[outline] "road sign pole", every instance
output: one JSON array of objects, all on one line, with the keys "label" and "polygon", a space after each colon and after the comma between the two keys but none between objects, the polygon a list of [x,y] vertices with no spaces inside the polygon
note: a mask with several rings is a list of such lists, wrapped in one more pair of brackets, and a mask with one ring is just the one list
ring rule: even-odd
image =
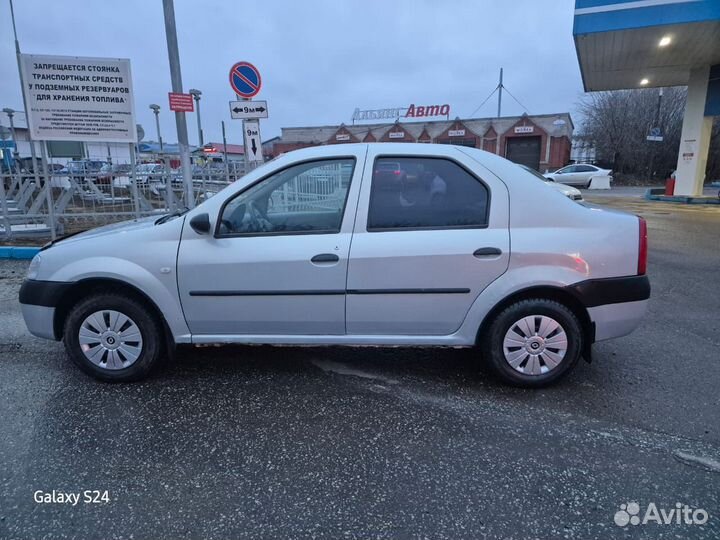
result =
[{"label": "road sign pole", "polygon": [[54,203],[52,195],[52,180],[50,170],[48,163],[47,141],[41,141],[41,156],[43,172],[45,179],[45,183],[44,187],[46,192],[46,201],[48,214],[48,218],[51,236],[51,240],[55,242],[56,236],[56,223],[54,211]]},{"label": "road sign pole", "polygon": [[[164,17],[172,86],[172,91],[176,93],[183,93],[181,72],[173,0],[163,0]],[[186,206],[191,209],[195,206],[190,159],[187,124],[184,112],[175,112],[178,141],[183,177],[186,193]]]},{"label": "road sign pole", "polygon": [[221,121],[222,134],[223,144],[223,150],[225,170],[226,182],[230,183],[229,169],[229,165],[227,159],[227,147],[226,138],[225,125],[224,121]]},{"label": "road sign pole", "polygon": [[132,195],[134,202],[135,219],[140,219],[139,189],[137,184],[136,167],[136,145],[133,143],[129,143],[130,163],[130,179],[132,191]]}]

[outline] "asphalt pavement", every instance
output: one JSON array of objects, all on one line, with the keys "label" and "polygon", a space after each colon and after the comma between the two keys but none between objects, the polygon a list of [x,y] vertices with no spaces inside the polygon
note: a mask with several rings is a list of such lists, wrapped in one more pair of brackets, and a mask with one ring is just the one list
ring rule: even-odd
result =
[{"label": "asphalt pavement", "polygon": [[[639,199],[586,193],[590,200],[641,214],[649,221],[649,273],[653,289],[647,321],[632,336],[594,345],[594,363],[580,362],[575,372],[556,386],[541,390],[521,390],[502,385],[479,366],[475,350],[344,348],[214,347],[180,349],[177,359],[146,382],[127,385],[103,385],[83,375],[67,360],[61,344],[30,337],[23,325],[16,297],[27,263],[0,260],[0,538],[642,538],[720,538],[720,208],[646,202]],[[656,523],[617,525],[615,519],[643,518],[651,503],[668,514],[678,504],[707,512],[706,524]],[[52,496],[52,491],[79,494],[78,504],[34,501]],[[107,491],[108,502],[85,502],[84,491],[97,500]]]}]

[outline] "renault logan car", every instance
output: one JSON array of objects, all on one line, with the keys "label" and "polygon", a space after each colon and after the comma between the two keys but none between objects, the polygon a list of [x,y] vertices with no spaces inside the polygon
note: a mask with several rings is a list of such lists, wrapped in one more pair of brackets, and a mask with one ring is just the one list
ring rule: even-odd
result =
[{"label": "renault logan car", "polygon": [[19,295],[25,322],[33,335],[64,341],[69,356],[82,370],[104,381],[126,381],[144,378],[175,345],[219,343],[477,347],[478,353],[503,380],[516,385],[541,386],[563,377],[583,355],[589,361],[592,342],[626,335],[640,324],[650,292],[646,269],[647,244],[645,222],[636,216],[579,205],[507,160],[479,150],[446,145],[384,143],[331,145],[291,152],[261,166],[190,211],[107,226],[54,242],[35,256]]}]

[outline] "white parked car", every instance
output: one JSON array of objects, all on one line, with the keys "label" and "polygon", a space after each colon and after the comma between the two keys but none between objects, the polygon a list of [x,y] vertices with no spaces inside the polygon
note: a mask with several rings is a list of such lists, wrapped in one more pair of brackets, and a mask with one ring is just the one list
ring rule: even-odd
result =
[{"label": "white parked car", "polygon": [[384,143],[331,145],[293,151],[259,167],[190,211],[103,227],[54,242],[34,257],[19,295],[25,322],[33,335],[64,341],[70,357],[83,371],[108,382],[141,379],[179,344],[241,343],[476,347],[501,379],[516,385],[543,386],[563,377],[582,356],[589,360],[592,342],[626,335],[639,326],[651,291],[646,273],[647,242],[645,222],[637,216],[580,205],[551,189],[513,163],[481,150],[445,145]]},{"label": "white parked car", "polygon": [[548,173],[543,176],[549,179],[564,184],[589,188],[592,177],[597,176],[609,176],[612,182],[612,171],[608,169],[603,169],[594,165],[588,164],[574,164],[563,167],[552,173]]}]

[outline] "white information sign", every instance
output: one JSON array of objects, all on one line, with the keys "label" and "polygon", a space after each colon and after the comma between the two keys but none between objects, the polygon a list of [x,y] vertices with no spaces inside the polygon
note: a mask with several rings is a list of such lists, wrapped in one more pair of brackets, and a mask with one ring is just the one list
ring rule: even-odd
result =
[{"label": "white information sign", "polygon": [[263,100],[252,101],[247,100],[243,101],[231,101],[230,103],[231,119],[245,119],[268,118],[268,113],[267,102]]},{"label": "white information sign", "polygon": [[136,142],[137,138],[130,64],[129,59],[73,57],[23,54],[21,58],[21,67],[25,84],[23,89],[27,106],[31,134],[34,140],[60,141]]},{"label": "white information sign", "polygon": [[259,120],[244,120],[243,123],[246,163],[257,162],[262,162],[264,161],[259,129]]}]

